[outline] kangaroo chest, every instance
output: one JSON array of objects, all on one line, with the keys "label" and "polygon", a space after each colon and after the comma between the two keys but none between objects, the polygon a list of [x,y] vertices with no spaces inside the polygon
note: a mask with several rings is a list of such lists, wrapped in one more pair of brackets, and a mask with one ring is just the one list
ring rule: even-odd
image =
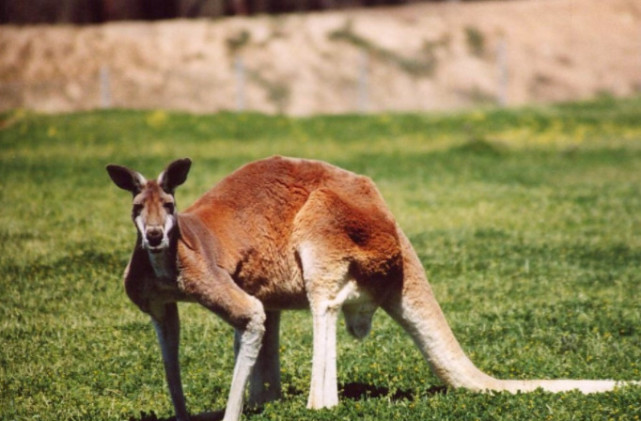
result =
[{"label": "kangaroo chest", "polygon": [[154,277],[159,284],[168,284],[175,283],[177,277],[177,273],[175,261],[168,255],[168,251],[165,251],[157,253],[148,253],[149,260]]},{"label": "kangaroo chest", "polygon": [[145,284],[145,289],[152,299],[155,298],[172,301],[176,300],[180,301],[184,301],[186,297],[179,283],[179,272],[175,260],[175,255],[169,255],[169,250],[157,253],[148,253],[149,267],[147,275],[144,279]]}]

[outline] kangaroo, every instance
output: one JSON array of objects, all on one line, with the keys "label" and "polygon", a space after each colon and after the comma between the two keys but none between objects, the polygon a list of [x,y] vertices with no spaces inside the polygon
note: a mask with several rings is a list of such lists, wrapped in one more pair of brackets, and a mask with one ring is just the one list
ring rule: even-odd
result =
[{"label": "kangaroo", "polygon": [[374,312],[381,307],[409,334],[438,377],[450,387],[484,391],[528,392],[540,388],[554,392],[578,389],[585,393],[608,391],[625,383],[609,380],[503,380],[494,378],[478,369],[465,354],[451,330],[427,280],[419,258],[388,208],[374,183],[368,178],[319,161],[274,157],[246,164],[218,183],[183,212],[177,213],[174,194],[176,188],[185,182],[191,165],[190,159],[180,159],[169,164],[156,180],[147,180],[140,173],[118,165],[107,165],[108,174],[117,186],[134,194],[132,218],[137,231],[137,240],[124,276],[125,290],[130,299],[144,312],[149,314],[157,334],[170,393],[177,420],[189,420],[181,383],[178,355],[179,341],[178,301],[199,303],[221,317],[235,329],[235,365],[224,417],[226,421],[240,420],[245,390],[249,382],[248,403],[259,404],[276,399],[281,395],[279,356],[279,330],[280,310],[310,308],[313,322],[313,352],[311,378],[307,407],[314,410],[338,405],[336,366],[336,325],[341,310],[350,335],[361,339],[369,333]]}]

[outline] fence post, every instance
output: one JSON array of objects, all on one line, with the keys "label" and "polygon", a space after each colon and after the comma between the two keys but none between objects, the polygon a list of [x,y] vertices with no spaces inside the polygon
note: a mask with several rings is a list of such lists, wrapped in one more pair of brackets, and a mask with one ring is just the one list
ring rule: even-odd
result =
[{"label": "fence post", "polygon": [[508,68],[507,45],[506,38],[500,38],[497,49],[497,59],[498,81],[498,89],[497,96],[499,105],[503,107],[507,106],[508,100],[507,92],[508,90]]},{"label": "fence post", "polygon": [[100,83],[100,102],[101,108],[106,109],[111,108],[112,104],[111,95],[110,71],[108,66],[104,65],[100,67],[100,77],[99,75]]},{"label": "fence post", "polygon": [[367,112],[369,105],[369,52],[365,49],[361,49],[360,60],[359,65],[358,88],[358,111],[362,113]]},{"label": "fence post", "polygon": [[245,68],[243,60],[241,54],[236,54],[234,60],[234,64],[236,84],[236,103],[237,111],[241,112],[245,110]]}]

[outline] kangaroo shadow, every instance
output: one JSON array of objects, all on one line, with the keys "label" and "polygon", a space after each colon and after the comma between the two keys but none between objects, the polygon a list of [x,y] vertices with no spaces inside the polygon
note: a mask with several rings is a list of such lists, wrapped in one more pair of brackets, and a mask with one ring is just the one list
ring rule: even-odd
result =
[{"label": "kangaroo shadow", "polygon": [[[414,400],[414,392],[407,390],[397,390],[392,394],[390,394],[390,389],[386,387],[357,382],[352,382],[339,386],[339,393],[341,398],[353,400],[360,400],[368,398],[372,398],[389,397],[392,401],[407,400]],[[219,421],[223,419],[225,410],[223,409],[217,411],[205,412],[198,414],[193,414],[189,417],[191,421]],[[128,421],[175,421],[175,417],[163,418],[158,418],[153,411],[150,413],[141,412],[139,417],[130,417]],[[431,386],[425,393],[430,396],[447,393],[447,386]],[[245,408],[244,414],[252,413],[253,414],[262,412],[262,407],[256,408]],[[303,395],[305,392],[298,390],[290,389],[288,395]]]},{"label": "kangaroo shadow", "polygon": [[[393,393],[390,393],[390,389],[386,387],[367,384],[365,383],[355,382],[345,384],[340,387],[340,394],[342,398],[353,400],[361,400],[367,398],[389,397],[392,401],[407,400],[414,400],[414,393],[409,390],[397,390]],[[447,386],[431,386],[425,393],[430,396],[438,394],[444,394],[447,390]]]},{"label": "kangaroo shadow", "polygon": [[[221,421],[224,417],[225,409],[215,411],[205,412],[197,414],[190,414],[190,421]],[[154,412],[146,413],[141,410],[140,416],[136,417],[130,417],[127,421],[176,421],[175,416],[164,418],[159,418]],[[264,408],[261,406],[256,407],[245,408],[242,414],[249,415],[262,413]]]},{"label": "kangaroo shadow", "polygon": [[[198,414],[194,414],[190,415],[190,421],[219,421],[223,419],[224,415],[224,410],[220,410],[218,411],[206,412]],[[141,412],[139,417],[130,417],[128,421],[174,421],[177,419],[175,417],[163,418],[158,418],[156,414],[153,411],[150,413]]]}]

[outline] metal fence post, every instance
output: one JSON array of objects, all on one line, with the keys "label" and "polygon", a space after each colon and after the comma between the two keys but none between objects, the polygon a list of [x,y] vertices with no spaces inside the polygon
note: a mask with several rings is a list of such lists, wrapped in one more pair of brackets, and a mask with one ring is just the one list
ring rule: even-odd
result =
[{"label": "metal fence post", "polygon": [[508,97],[507,93],[508,89],[508,68],[507,45],[506,38],[500,38],[497,49],[497,59],[498,81],[498,89],[497,96],[499,105],[503,107],[507,105],[508,101]]},{"label": "metal fence post", "polygon": [[245,68],[243,60],[241,54],[235,54],[234,64],[236,83],[236,103],[237,111],[241,112],[245,110]]},{"label": "metal fence post", "polygon": [[99,75],[100,83],[100,102],[101,108],[106,109],[111,108],[112,104],[111,94],[111,90],[110,71],[108,66],[104,65],[100,69],[100,77]]},{"label": "metal fence post", "polygon": [[368,111],[369,105],[369,52],[365,49],[361,49],[360,59],[359,66],[358,89],[358,111],[362,113]]}]

